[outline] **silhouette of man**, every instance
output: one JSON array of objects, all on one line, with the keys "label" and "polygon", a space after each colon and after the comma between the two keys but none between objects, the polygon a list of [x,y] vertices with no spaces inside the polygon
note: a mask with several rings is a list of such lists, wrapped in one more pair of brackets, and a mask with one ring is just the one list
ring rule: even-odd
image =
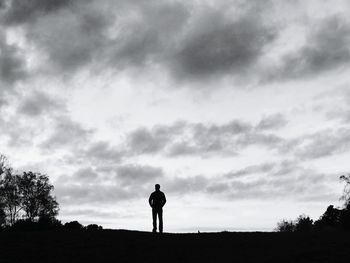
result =
[{"label": "silhouette of man", "polygon": [[150,195],[149,199],[149,203],[152,208],[153,228],[153,230],[154,234],[157,230],[157,215],[159,219],[159,232],[162,233],[163,231],[163,209],[162,209],[166,202],[165,194],[164,193],[160,191],[160,185],[156,183],[155,187],[155,191]]}]

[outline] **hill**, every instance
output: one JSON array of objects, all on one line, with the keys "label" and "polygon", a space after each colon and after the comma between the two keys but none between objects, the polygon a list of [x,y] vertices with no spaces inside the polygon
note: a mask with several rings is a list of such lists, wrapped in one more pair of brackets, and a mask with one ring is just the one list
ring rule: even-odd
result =
[{"label": "hill", "polygon": [[256,232],[252,233],[236,232],[181,234],[154,234],[146,232],[119,230],[101,230],[99,231],[59,231],[17,232],[0,231],[0,262],[48,262],[52,263],[57,262],[63,263],[76,262],[208,262],[296,262],[319,262],[350,262],[350,240],[347,233],[315,233],[309,234],[287,233],[272,233]]}]

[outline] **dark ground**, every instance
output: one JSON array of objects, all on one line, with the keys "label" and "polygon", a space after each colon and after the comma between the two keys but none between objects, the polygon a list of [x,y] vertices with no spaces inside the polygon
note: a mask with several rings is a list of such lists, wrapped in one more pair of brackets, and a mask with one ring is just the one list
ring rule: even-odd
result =
[{"label": "dark ground", "polygon": [[43,262],[47,263],[56,262],[64,263],[73,262],[138,262],[142,263],[149,262],[229,262],[277,262],[281,263],[292,262],[315,262],[319,263],[326,262],[334,263],[339,262],[350,262],[350,242],[349,233],[320,233],[308,234],[286,233],[252,233],[236,232],[188,234],[165,234],[161,235],[143,232],[116,230],[103,230],[99,231],[53,231],[31,232],[0,232],[0,263],[10,262],[14,263],[27,262]]}]

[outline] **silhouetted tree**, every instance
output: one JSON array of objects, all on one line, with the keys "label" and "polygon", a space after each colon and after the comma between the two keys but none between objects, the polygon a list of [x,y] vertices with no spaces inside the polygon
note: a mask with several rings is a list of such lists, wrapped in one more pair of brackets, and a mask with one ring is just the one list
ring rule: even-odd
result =
[{"label": "silhouetted tree", "polygon": [[6,168],[3,172],[2,178],[0,181],[0,198],[3,205],[4,212],[5,212],[8,224],[11,225],[15,222],[19,214],[22,209],[21,204],[21,196],[19,188],[19,179],[18,175],[14,175],[11,168]]},{"label": "silhouetted tree", "polygon": [[81,230],[83,229],[83,225],[81,224],[77,221],[70,221],[72,222],[68,222],[64,224],[64,228],[68,230]]},{"label": "silhouetted tree", "polygon": [[350,203],[350,175],[342,175],[341,177],[340,175],[340,180],[344,181],[346,183],[344,187],[343,194],[341,198],[341,199],[345,201],[345,207],[349,207]]},{"label": "silhouetted tree", "polygon": [[1,228],[5,225],[6,221],[6,216],[4,208],[4,204],[0,202],[0,228]]},{"label": "silhouetted tree", "polygon": [[85,229],[89,231],[103,230],[101,229],[103,229],[102,226],[100,226],[96,224],[90,224],[86,226]]},{"label": "silhouetted tree", "polygon": [[295,227],[295,231],[298,232],[303,232],[303,233],[307,232],[311,232],[313,228],[313,220],[308,216],[304,215],[300,215],[296,220]]},{"label": "silhouetted tree", "polygon": [[315,221],[315,227],[318,229],[324,229],[333,230],[340,227],[341,226],[340,221],[341,214],[342,210],[334,207],[333,205],[330,205],[322,216],[321,216],[319,220]]},{"label": "silhouetted tree", "polygon": [[38,173],[28,172],[24,172],[19,178],[19,187],[21,195],[21,204],[27,218],[32,221],[40,217],[53,218],[58,214],[58,204],[54,196],[52,196],[53,185],[50,184],[48,176]]},{"label": "silhouetted tree", "polygon": [[343,209],[342,209],[339,220],[341,227],[345,230],[350,230],[350,204],[349,204]]},{"label": "silhouetted tree", "polygon": [[55,218],[43,217],[39,217],[37,224],[40,230],[41,229],[61,229],[63,226],[60,220],[59,220]]},{"label": "silhouetted tree", "polygon": [[277,223],[277,226],[276,231],[281,232],[294,232],[296,228],[296,226],[294,222],[290,220],[281,220],[281,221]]}]

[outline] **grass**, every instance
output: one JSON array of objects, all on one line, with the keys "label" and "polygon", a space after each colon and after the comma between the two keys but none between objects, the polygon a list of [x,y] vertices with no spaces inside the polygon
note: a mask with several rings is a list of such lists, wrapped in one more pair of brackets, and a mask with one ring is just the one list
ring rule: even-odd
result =
[{"label": "grass", "polygon": [[103,230],[99,231],[59,231],[17,232],[0,232],[0,263],[11,262],[43,262],[47,263],[56,262],[64,263],[73,262],[168,262],[267,262],[299,262],[315,262],[319,263],[326,262],[334,263],[339,262],[350,262],[350,241],[348,233],[322,233],[300,234],[296,233],[236,232],[181,234],[154,234],[146,232],[119,230]]}]

